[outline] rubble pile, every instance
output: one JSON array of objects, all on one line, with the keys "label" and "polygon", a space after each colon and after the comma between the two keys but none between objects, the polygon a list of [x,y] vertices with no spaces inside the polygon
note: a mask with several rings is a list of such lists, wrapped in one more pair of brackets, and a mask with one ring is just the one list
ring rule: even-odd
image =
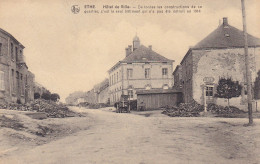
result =
[{"label": "rubble pile", "polygon": [[13,110],[26,111],[45,112],[47,116],[47,117],[56,118],[72,117],[79,116],[83,116],[79,114],[71,111],[70,111],[68,107],[62,104],[58,104],[54,102],[46,100],[40,99],[38,99],[36,100],[30,104],[18,104],[14,103],[6,104],[2,104],[0,105],[0,109],[6,109]]},{"label": "rubble pile", "polygon": [[239,108],[232,106],[228,106],[230,107],[226,106],[226,107],[220,105],[212,104],[208,104],[207,109],[209,111],[214,114],[216,114],[220,116],[225,115],[235,114],[239,114],[246,113],[245,111],[239,109]]},{"label": "rubble pile", "polygon": [[204,109],[204,106],[199,104],[195,101],[190,102],[192,103],[182,103],[177,107],[169,107],[169,106],[161,108],[163,109],[163,111],[162,113],[167,115],[171,117],[196,117],[200,116],[200,111],[201,113]]}]

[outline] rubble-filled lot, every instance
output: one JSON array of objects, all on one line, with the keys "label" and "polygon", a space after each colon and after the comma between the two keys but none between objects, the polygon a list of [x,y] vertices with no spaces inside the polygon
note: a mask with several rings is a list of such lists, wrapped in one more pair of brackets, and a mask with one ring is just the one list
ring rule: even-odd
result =
[{"label": "rubble-filled lot", "polygon": [[[171,107],[167,106],[162,108],[163,110],[163,112],[162,113],[171,117],[194,117],[205,116],[204,110],[204,106],[197,103],[197,102],[194,101],[190,103],[182,103],[178,106],[174,107]],[[207,109],[208,113],[209,112],[207,115],[209,115],[217,117],[239,118],[243,118],[247,117],[247,112],[244,111],[237,108],[233,106],[226,106],[226,107],[214,104],[208,104]],[[259,117],[257,113],[256,115],[258,117]]]},{"label": "rubble-filled lot", "polygon": [[5,109],[23,111],[27,111],[42,112],[46,113],[46,116],[51,118],[55,118],[74,117],[81,117],[82,115],[78,113],[71,111],[66,105],[57,103],[55,102],[42,99],[38,99],[33,102],[29,104],[19,104],[15,103],[7,104],[0,104],[0,109]]}]

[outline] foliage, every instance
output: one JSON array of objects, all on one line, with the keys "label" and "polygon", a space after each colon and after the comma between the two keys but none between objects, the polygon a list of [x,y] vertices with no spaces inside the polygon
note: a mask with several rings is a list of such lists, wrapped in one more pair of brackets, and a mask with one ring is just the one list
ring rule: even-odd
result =
[{"label": "foliage", "polygon": [[41,96],[41,98],[42,98],[46,100],[50,100],[51,96],[52,95],[48,92],[44,92]]},{"label": "foliage", "polygon": [[239,97],[241,94],[242,86],[237,82],[239,81],[232,81],[232,79],[230,78],[220,78],[218,83],[217,90],[217,94],[215,96],[220,98],[224,98],[228,99],[228,106],[229,104],[229,99],[230,99],[234,97]]},{"label": "foliage", "polygon": [[60,98],[60,96],[56,93],[54,93],[50,95],[50,100],[55,101],[53,102],[57,102]]},{"label": "foliage", "polygon": [[254,98],[256,99],[260,99],[260,69],[257,74],[259,75],[257,76],[255,81],[254,84]]},{"label": "foliage", "polygon": [[34,94],[34,99],[39,99],[40,98],[40,94],[37,92],[35,93]]}]

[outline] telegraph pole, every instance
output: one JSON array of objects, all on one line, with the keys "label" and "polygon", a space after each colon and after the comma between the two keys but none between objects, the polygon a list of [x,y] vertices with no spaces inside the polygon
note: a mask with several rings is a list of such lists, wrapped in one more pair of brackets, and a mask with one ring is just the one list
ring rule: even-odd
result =
[{"label": "telegraph pole", "polygon": [[248,43],[247,32],[246,19],[245,4],[245,0],[241,0],[242,10],[243,23],[244,41],[245,60],[246,71],[246,75],[247,91],[247,95],[248,109],[248,113],[249,121],[248,125],[252,125],[253,124],[252,111],[252,95],[251,78],[250,65],[249,61],[248,50]]}]

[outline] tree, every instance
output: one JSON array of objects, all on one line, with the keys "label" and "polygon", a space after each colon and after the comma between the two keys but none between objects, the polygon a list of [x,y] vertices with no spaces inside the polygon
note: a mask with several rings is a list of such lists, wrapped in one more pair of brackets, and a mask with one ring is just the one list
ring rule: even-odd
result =
[{"label": "tree", "polygon": [[[254,91],[253,89],[254,93],[254,99],[257,100],[259,100],[260,98],[260,69],[257,74],[258,74],[258,75],[255,80],[254,85]],[[257,111],[258,111],[257,107],[258,109],[257,104],[258,106],[257,102],[256,100],[256,112]]]},{"label": "tree", "polygon": [[55,102],[57,102],[60,98],[60,96],[56,93],[54,93],[50,95],[50,99]]},{"label": "tree", "polygon": [[254,84],[254,97],[256,100],[260,99],[260,69],[257,74],[259,75],[257,76],[255,81]]},{"label": "tree", "polygon": [[46,100],[50,100],[51,96],[52,95],[48,92],[44,92],[41,96],[41,98],[42,98]]},{"label": "tree", "polygon": [[233,82],[231,78],[220,78],[218,84],[217,88],[217,92],[216,97],[222,98],[226,98],[228,101],[228,107],[229,105],[229,100],[234,97],[239,97],[241,94],[242,86],[237,82],[239,81]]},{"label": "tree", "polygon": [[37,92],[35,93],[34,94],[34,99],[39,99],[40,98],[40,94]]}]

